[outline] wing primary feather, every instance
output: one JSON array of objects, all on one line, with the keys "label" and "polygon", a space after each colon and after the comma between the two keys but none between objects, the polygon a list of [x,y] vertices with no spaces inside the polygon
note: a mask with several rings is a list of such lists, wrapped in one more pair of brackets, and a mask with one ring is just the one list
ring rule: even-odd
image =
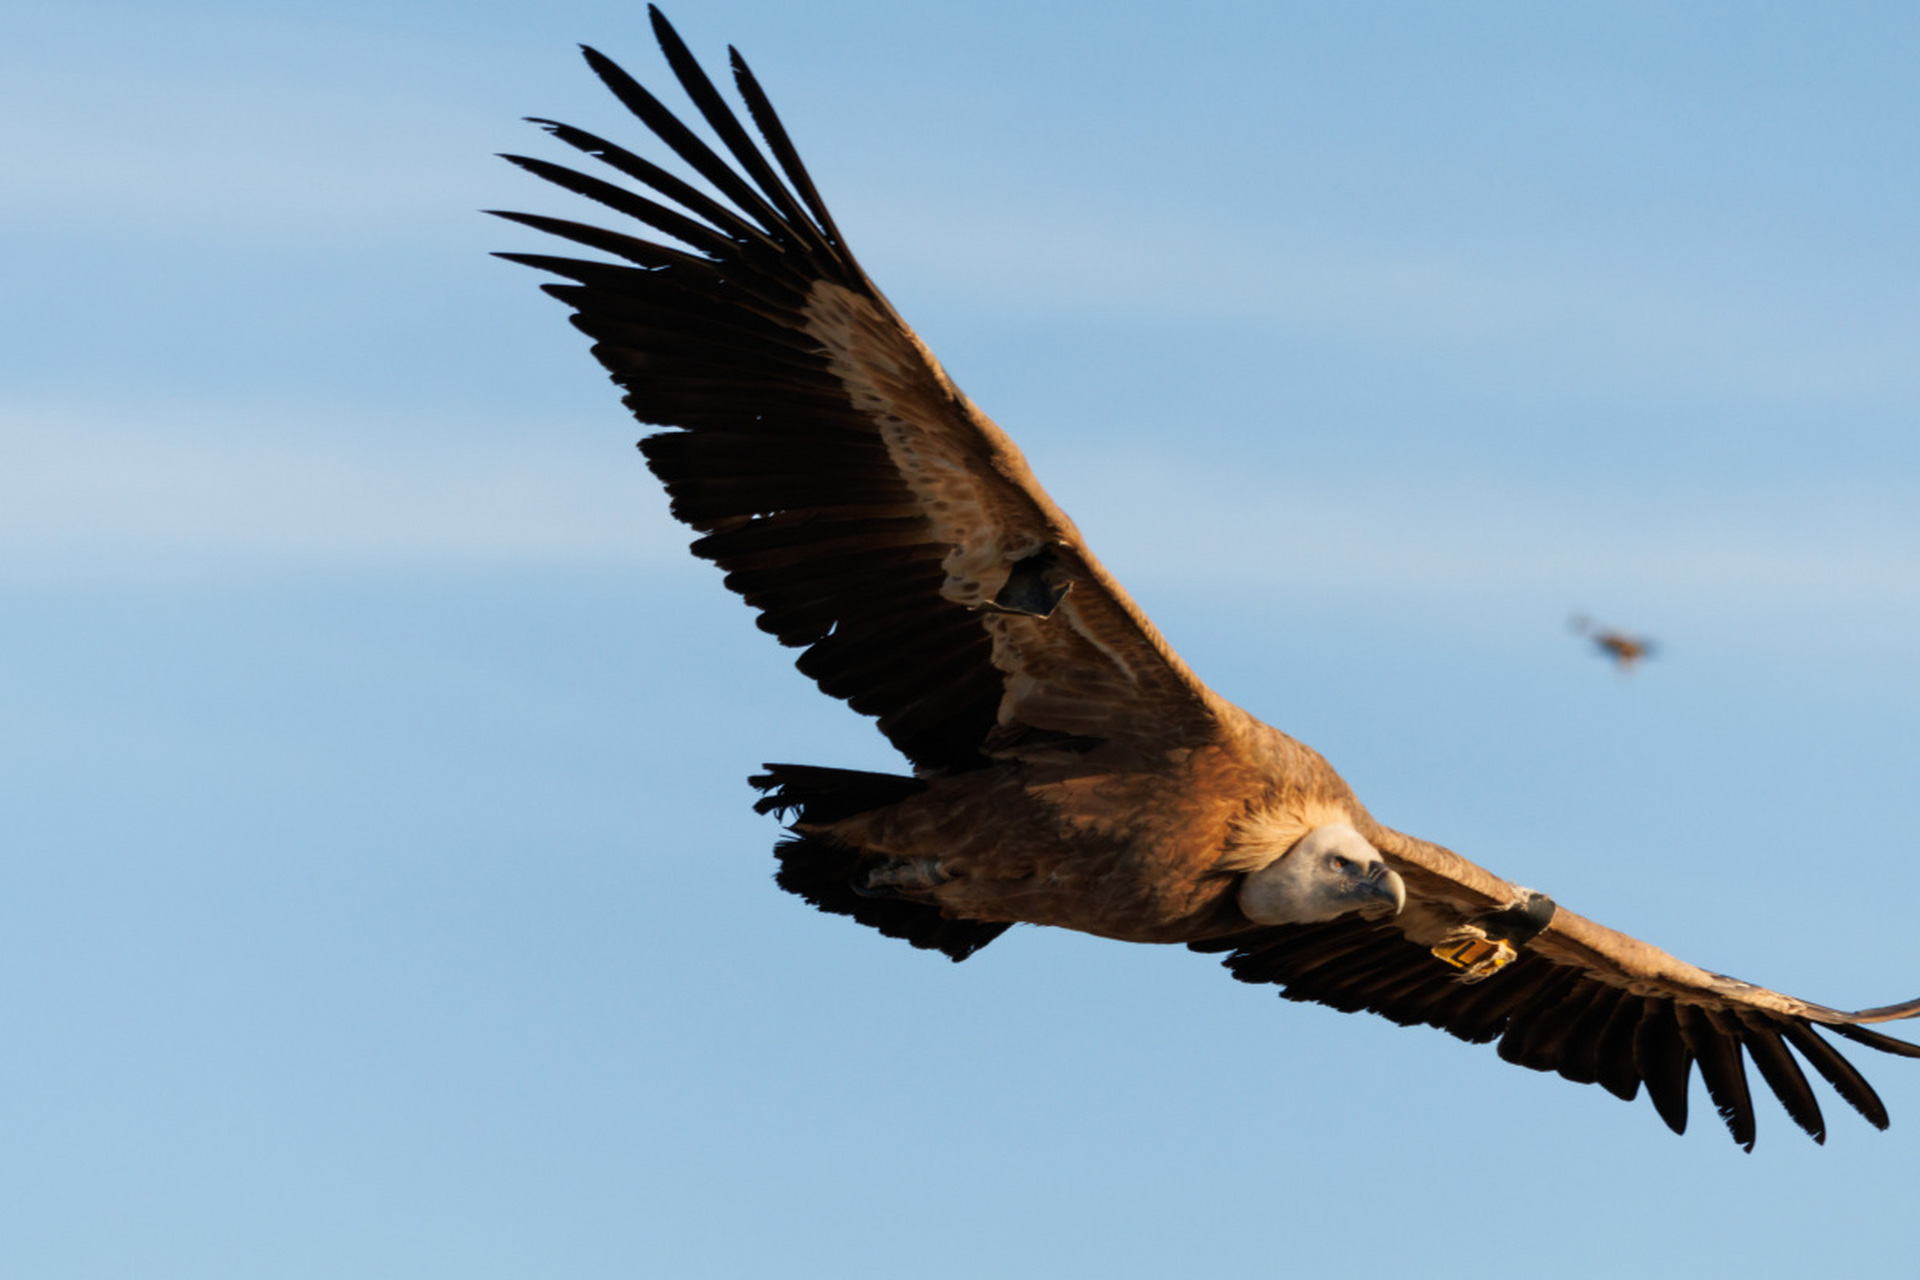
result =
[{"label": "wing primary feather", "polygon": [[[689,246],[710,253],[727,242],[717,231],[623,188],[526,155],[500,155],[504,159],[575,193],[608,206]],[[648,249],[662,248],[606,228],[528,213],[487,210],[494,215],[594,249],[604,249],[642,267],[653,267],[656,258]],[[560,173],[581,179],[576,182],[561,182]],[[588,186],[595,186],[598,192],[589,192]]]},{"label": "wing primary feather", "polygon": [[1742,1027],[1742,1036],[1748,1055],[1788,1114],[1817,1144],[1824,1144],[1826,1135],[1824,1118],[1814,1091],[1791,1054],[1783,1044],[1778,1030],[1758,1015],[1743,1012],[1739,1017]]},{"label": "wing primary feather", "polygon": [[[545,216],[504,211],[488,210],[489,214],[577,243],[609,252],[637,265],[650,268],[665,265],[660,254],[666,247],[596,226]],[[605,268],[608,264],[588,263],[582,265]],[[582,279],[577,273],[567,273],[569,278]]]},{"label": "wing primary feather", "polygon": [[729,54],[736,85],[746,104],[750,115],[795,190],[808,207],[819,226],[851,269],[858,269],[831,215],[819,194],[775,110],[740,53],[730,46]]},{"label": "wing primary feather", "polygon": [[1723,1024],[1711,1010],[1677,1001],[1674,1008],[1676,1022],[1689,1051],[1698,1065],[1709,1096],[1736,1143],[1750,1153],[1756,1140],[1756,1122],[1752,1100],[1741,1057],[1739,1032]]},{"label": "wing primary feather", "polygon": [[[746,269],[731,260],[724,263],[641,241],[664,256],[661,266],[674,268],[670,272],[655,268],[640,273],[616,264],[575,264],[575,270],[560,273],[603,291],[600,295],[564,298],[580,312],[573,318],[576,325],[597,323],[604,315],[657,314],[670,308],[687,315],[739,324],[778,325],[795,336],[791,316],[803,299],[805,286],[790,274]],[[578,266],[604,265],[607,274],[601,277],[582,275]],[[837,404],[842,413],[846,408],[844,398]]]},{"label": "wing primary feather", "polygon": [[741,217],[738,213],[661,167],[585,130],[542,118],[528,118],[562,142],[611,166],[741,241],[753,241],[778,251],[779,246],[762,231]]},{"label": "wing primary feather", "polygon": [[[649,278],[653,269],[673,265],[694,268],[705,268],[711,265],[701,258],[662,246],[635,242],[643,245],[654,262],[636,258],[643,265],[635,267],[565,258],[544,254],[496,251],[491,256],[579,282],[575,285],[543,285],[544,291],[577,308],[575,300],[582,288],[604,288],[606,279],[617,273],[628,273]],[[515,221],[529,215],[516,215]]]},{"label": "wing primary feather", "polygon": [[760,151],[678,34],[656,5],[648,6],[653,31],[670,66],[685,92],[730,152],[782,214],[785,221],[805,225],[808,218]]},{"label": "wing primary feather", "polygon": [[795,230],[758,192],[645,88],[609,58],[589,46],[582,46],[582,55],[609,90],[684,161],[736,205],[741,212],[760,224],[764,231],[778,238],[782,230]]},{"label": "wing primary feather", "polygon": [[502,154],[501,158],[545,180],[637,220],[713,257],[724,255],[733,248],[732,242],[720,232],[686,215],[622,187],[549,161],[512,154]]},{"label": "wing primary feather", "polygon": [[1920,997],[1892,1005],[1839,1014],[1840,1020],[1853,1024],[1902,1020],[1920,1017]]},{"label": "wing primary feather", "polygon": [[1664,1122],[1677,1134],[1685,1133],[1688,1107],[1687,1087],[1693,1060],[1678,1028],[1671,1000],[1649,999],[1636,1029],[1633,1042],[1634,1061],[1656,1110]]},{"label": "wing primary feather", "polygon": [[1834,1032],[1856,1042],[1893,1055],[1911,1058],[1920,1058],[1920,1045],[1892,1037],[1860,1026],[1844,1023],[1822,1023]]},{"label": "wing primary feather", "polygon": [[1790,1042],[1849,1104],[1877,1129],[1886,1130],[1890,1120],[1883,1103],[1859,1071],[1807,1024],[1797,1019],[1781,1023],[1782,1032]]}]

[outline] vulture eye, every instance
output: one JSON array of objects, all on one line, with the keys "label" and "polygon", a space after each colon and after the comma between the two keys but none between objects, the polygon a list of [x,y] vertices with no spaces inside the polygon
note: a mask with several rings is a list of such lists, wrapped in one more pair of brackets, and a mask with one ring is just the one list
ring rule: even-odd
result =
[{"label": "vulture eye", "polygon": [[1327,866],[1334,871],[1343,872],[1350,870],[1353,864],[1345,856],[1335,854],[1328,857]]}]

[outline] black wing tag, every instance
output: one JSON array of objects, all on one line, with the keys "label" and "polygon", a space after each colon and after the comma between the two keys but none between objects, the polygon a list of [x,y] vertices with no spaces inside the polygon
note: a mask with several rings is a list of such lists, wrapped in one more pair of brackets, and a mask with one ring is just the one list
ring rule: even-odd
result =
[{"label": "black wing tag", "polygon": [[999,611],[1048,618],[1073,584],[1054,546],[1046,546],[1014,563],[1003,586],[993,599],[991,607]]}]

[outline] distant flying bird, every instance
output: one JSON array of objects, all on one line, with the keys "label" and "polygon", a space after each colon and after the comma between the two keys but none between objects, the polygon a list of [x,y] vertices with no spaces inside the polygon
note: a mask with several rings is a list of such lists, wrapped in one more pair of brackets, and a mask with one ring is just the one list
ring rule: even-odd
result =
[{"label": "distant flying bird", "polygon": [[1889,1053],[1920,1058],[1920,1048],[1862,1026],[1920,1015],[1920,1000],[1849,1014],[1709,972],[1577,915],[1448,851],[1379,824],[1319,754],[1216,695],[1175,654],[1032,476],[1015,443],[967,399],[854,260],[759,84],[735,51],[732,73],[758,144],[656,9],[652,27],[673,73],[720,144],[716,151],[604,55],[584,50],[596,75],[700,181],[694,183],[595,135],[552,121],[534,123],[638,185],[620,185],[533,158],[509,160],[678,242],[678,246],[549,216],[500,215],[622,261],[502,254],[562,278],[545,289],[567,304],[639,421],[669,427],[639,444],[695,542],[823,690],[868,716],[913,765],[912,777],[792,764],[765,765],[758,809],[794,815],[778,854],[777,884],[825,910],[961,961],[1020,921],[1223,954],[1237,979],[1280,986],[1285,997],[1437,1027],[1470,1042],[1498,1041],[1503,1059],[1634,1098],[1643,1085],[1664,1122],[1682,1132],[1693,1065],[1736,1141],[1751,1149],[1756,1124],[1743,1055],[1802,1129],[1822,1141],[1825,1125],[1802,1060],[1877,1128],[1889,1122],[1875,1091],[1816,1028]]},{"label": "distant flying bird", "polygon": [[1630,672],[1641,661],[1652,656],[1656,650],[1655,642],[1619,630],[1598,625],[1583,615],[1574,615],[1570,622],[1571,629],[1577,634],[1590,638],[1600,652],[1614,661],[1617,670],[1624,674]]}]

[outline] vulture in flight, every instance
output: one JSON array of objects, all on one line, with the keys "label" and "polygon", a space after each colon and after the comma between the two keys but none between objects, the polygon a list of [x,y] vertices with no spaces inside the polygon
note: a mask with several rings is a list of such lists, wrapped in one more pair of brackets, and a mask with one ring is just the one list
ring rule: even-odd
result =
[{"label": "vulture in flight", "polygon": [[519,212],[499,215],[593,251],[597,256],[501,255],[545,272],[638,420],[664,428],[639,446],[707,558],[822,690],[869,717],[913,766],[910,776],[791,764],[765,765],[757,809],[789,816],[776,883],[820,909],[962,961],[1020,921],[1219,954],[1238,980],[1279,986],[1282,995],[1497,1044],[1501,1058],[1633,1099],[1642,1089],[1670,1128],[1684,1131],[1693,1067],[1735,1141],[1750,1150],[1756,1129],[1748,1062],[1795,1122],[1818,1142],[1826,1127],[1806,1065],[1877,1128],[1889,1123],[1883,1103],[1826,1035],[1911,1058],[1920,1048],[1865,1026],[1920,1015],[1920,1001],[1846,1013],[1705,970],[1561,908],[1443,848],[1379,824],[1321,755],[1217,695],[1173,651],[1034,478],[1013,440],[971,403],[854,259],[759,83],[735,51],[730,64],[743,122],[656,8],[652,30],[711,143],[602,53],[583,50],[591,70],[685,168],[677,173],[595,134],[547,119],[533,122],[599,164],[593,174],[518,155],[511,162],[638,224],[628,230]]}]

